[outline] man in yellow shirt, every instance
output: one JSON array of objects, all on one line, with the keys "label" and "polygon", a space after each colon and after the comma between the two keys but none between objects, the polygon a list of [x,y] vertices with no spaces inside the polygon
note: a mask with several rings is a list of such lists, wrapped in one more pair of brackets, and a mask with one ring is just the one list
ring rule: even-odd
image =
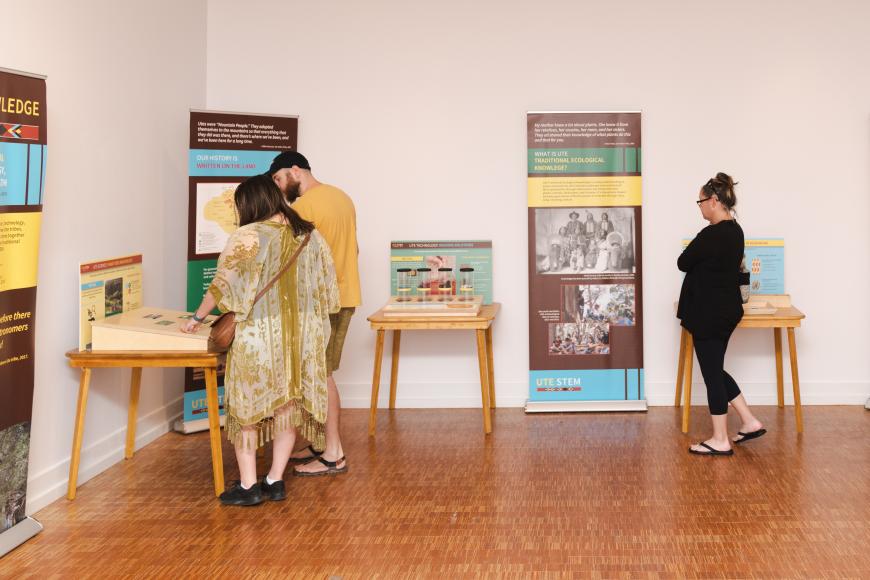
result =
[{"label": "man in yellow shirt", "polygon": [[319,182],[312,174],[309,162],[302,154],[294,151],[286,151],[276,156],[269,170],[274,181],[300,216],[314,224],[329,246],[334,260],[340,295],[341,310],[336,314],[330,315],[331,333],[327,349],[327,372],[328,406],[326,426],[326,447],[321,454],[309,446],[303,448],[294,454],[294,459],[311,461],[295,468],[296,475],[311,476],[342,473],[348,469],[340,439],[339,428],[340,402],[339,393],[332,375],[339,367],[342,349],[350,321],[356,307],[361,305],[355,207],[350,197],[339,188]]}]

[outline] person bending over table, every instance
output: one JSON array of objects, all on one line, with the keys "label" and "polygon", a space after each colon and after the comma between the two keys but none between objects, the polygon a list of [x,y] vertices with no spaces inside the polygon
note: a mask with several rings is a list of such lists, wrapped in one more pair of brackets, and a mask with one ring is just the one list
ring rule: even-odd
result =
[{"label": "person bending over table", "polygon": [[739,415],[743,424],[733,442],[738,443],[759,437],[767,433],[761,423],[751,412],[736,382],[724,369],[724,358],[730,336],[744,315],[740,290],[740,265],[744,250],[744,234],[734,215],[734,208],[737,202],[732,178],[723,172],[718,174],[702,186],[696,201],[703,218],[711,224],[702,229],[678,258],[678,268],[685,273],[679,300],[677,316],[681,321],[681,325],[691,333],[696,354],[707,389],[708,403],[712,418],[713,434],[711,438],[690,447],[690,453],[705,455],[734,455],[727,432],[727,414],[729,402]]},{"label": "person bending over table", "polygon": [[[278,501],[286,498],[283,475],[293,449],[297,434],[322,447],[325,443],[325,424],[327,416],[327,375],[326,346],[330,333],[329,314],[339,311],[339,293],[332,259],[326,243],[311,223],[301,218],[286,202],[269,175],[251,177],[237,187],[234,198],[240,226],[231,236],[219,258],[215,277],[193,317],[181,328],[185,332],[195,332],[216,305],[222,312],[234,311],[236,324],[235,338],[227,355],[225,382],[226,432],[234,446],[241,480],[232,482],[219,500],[226,505],[256,505],[267,499]],[[256,449],[269,441],[273,443],[272,463],[268,474],[258,483],[256,471]],[[310,237],[295,261],[255,304],[254,298],[284,268],[309,233]]]}]

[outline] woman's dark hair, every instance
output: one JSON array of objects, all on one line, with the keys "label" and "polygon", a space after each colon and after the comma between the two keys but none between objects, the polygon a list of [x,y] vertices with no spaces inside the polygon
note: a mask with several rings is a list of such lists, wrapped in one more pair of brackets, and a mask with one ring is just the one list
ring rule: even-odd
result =
[{"label": "woman's dark hair", "polygon": [[267,220],[276,214],[283,214],[296,236],[311,232],[314,228],[314,224],[300,217],[298,213],[287,204],[282,193],[269,175],[258,175],[249,178],[240,184],[235,191],[234,200],[239,218],[239,226],[246,225]]},{"label": "woman's dark hair", "polygon": [[732,177],[724,173],[718,172],[715,177],[710,179],[702,188],[706,197],[711,197],[715,194],[719,200],[727,209],[731,210],[736,206],[737,202],[736,196],[734,188],[737,183]]}]

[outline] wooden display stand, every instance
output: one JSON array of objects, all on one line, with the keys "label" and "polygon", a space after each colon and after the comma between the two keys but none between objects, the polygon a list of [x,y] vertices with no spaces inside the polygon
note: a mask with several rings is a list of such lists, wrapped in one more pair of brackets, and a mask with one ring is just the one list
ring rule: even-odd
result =
[{"label": "wooden display stand", "polygon": [[81,368],[81,375],[72,450],[67,498],[71,500],[75,499],[80,456],[91,370],[95,368],[131,368],[132,372],[126,441],[125,458],[132,458],[134,451],[138,401],[143,367],[203,368],[205,377],[214,487],[215,494],[220,495],[224,490],[224,480],[221,445],[217,377],[217,365],[222,354],[203,352],[165,351],[83,351],[73,350],[66,353],[71,367]]},{"label": "wooden display stand", "polygon": [[395,409],[398,369],[401,335],[402,330],[476,330],[482,402],[484,434],[488,434],[492,431],[490,409],[495,407],[495,397],[493,364],[492,325],[500,308],[500,303],[483,306],[477,316],[457,318],[443,318],[422,316],[410,318],[395,318],[385,317],[382,309],[367,317],[372,329],[377,332],[372,389],[369,428],[369,436],[375,436],[381,367],[383,355],[385,331],[393,330],[392,359],[389,408]]},{"label": "wooden display stand", "polygon": [[[805,317],[803,313],[792,306],[790,299],[786,294],[782,296],[752,296],[753,301],[764,301],[771,305],[773,311],[765,314],[751,314],[752,308],[747,310],[737,328],[764,328],[773,329],[777,385],[777,395],[778,407],[784,408],[784,397],[782,343],[782,329],[786,328],[788,338],[797,433],[803,433],[802,413],[799,386],[798,363],[794,331]],[[680,407],[681,394],[683,394],[682,433],[688,433],[691,398],[694,345],[692,335],[685,328],[681,328],[681,332],[675,395],[675,406]]]}]

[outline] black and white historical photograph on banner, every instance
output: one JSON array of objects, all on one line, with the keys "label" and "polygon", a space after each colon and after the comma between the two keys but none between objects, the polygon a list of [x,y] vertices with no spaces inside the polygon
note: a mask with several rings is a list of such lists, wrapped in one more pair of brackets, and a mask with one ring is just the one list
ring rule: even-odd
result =
[{"label": "black and white historical photograph on banner", "polygon": [[610,353],[610,324],[605,321],[588,320],[580,323],[553,323],[549,324],[548,336],[549,340],[548,354],[556,356],[563,355],[605,355]]},{"label": "black and white historical photograph on banner", "polygon": [[634,208],[579,208],[540,208],[535,210],[536,270],[538,274],[566,274],[635,273],[635,229]]},{"label": "black and white historical photograph on banner", "polygon": [[636,318],[635,299],[635,284],[589,284],[587,285],[563,285],[562,290],[562,304],[561,321],[566,322],[604,321],[617,326],[634,326]]}]

